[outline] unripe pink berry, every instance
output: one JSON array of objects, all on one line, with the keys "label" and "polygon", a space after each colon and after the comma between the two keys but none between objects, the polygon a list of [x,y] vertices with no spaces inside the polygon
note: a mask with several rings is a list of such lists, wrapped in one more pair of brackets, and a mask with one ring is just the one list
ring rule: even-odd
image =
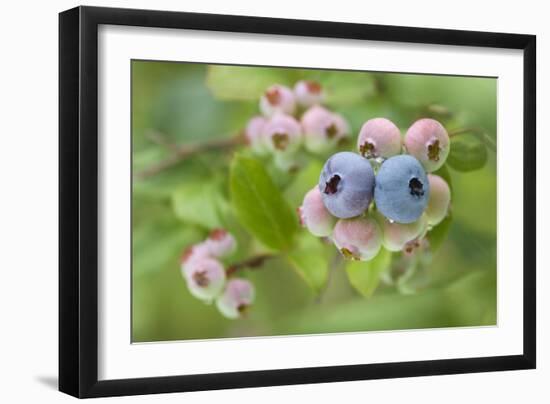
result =
[{"label": "unripe pink berry", "polygon": [[265,118],[261,116],[256,116],[249,121],[245,130],[245,136],[247,143],[251,148],[254,152],[261,153],[266,152],[266,145],[265,140],[263,134],[263,129],[267,122]]},{"label": "unripe pink berry", "polygon": [[227,283],[223,292],[216,300],[217,307],[221,314],[230,319],[235,319],[243,316],[248,308],[253,302],[255,295],[255,291],[252,283],[244,279],[230,279]]},{"label": "unripe pink berry", "polygon": [[324,97],[324,93],[322,87],[318,82],[310,80],[301,80],[296,83],[294,89],[294,93],[297,101],[299,105],[306,108],[318,104],[322,103]]},{"label": "unripe pink berry", "polygon": [[184,267],[184,276],[186,280],[188,288],[191,294],[201,300],[210,301],[214,299],[222,290],[224,286],[226,278],[226,274],[224,268],[220,262],[212,258],[197,258],[188,265]]},{"label": "unripe pink berry", "polygon": [[400,130],[394,123],[387,119],[383,118],[375,118],[369,120],[363,124],[358,136],[357,147],[360,154],[367,158],[388,158],[401,153],[402,145]]},{"label": "unripe pink berry", "polygon": [[263,129],[263,136],[265,136],[267,148],[272,151],[278,153],[293,153],[299,148],[302,138],[300,125],[294,118],[288,115],[280,114],[276,114],[269,119]]},{"label": "unripe pink berry", "polygon": [[236,246],[236,240],[230,233],[223,229],[215,229],[210,232],[208,237],[204,243],[210,255],[216,257],[221,257],[226,256],[230,254],[235,250]]},{"label": "unripe pink berry", "polygon": [[304,226],[314,235],[318,237],[326,237],[331,234],[335,223],[335,219],[329,212],[324,205],[322,199],[318,186],[314,186],[305,196],[301,207],[298,208],[300,219],[300,223]]},{"label": "unripe pink berry", "polygon": [[429,225],[434,226],[440,223],[444,219],[448,212],[451,200],[451,195],[449,186],[443,178],[437,175],[429,174],[428,179],[430,186],[430,194],[428,204],[425,213]]},{"label": "unripe pink berry", "polygon": [[291,115],[295,112],[296,106],[294,94],[289,88],[281,85],[276,84],[269,87],[264,93],[260,99],[260,110],[265,116],[269,117],[277,113],[282,113]]},{"label": "unripe pink berry", "polygon": [[208,258],[210,255],[209,250],[206,246],[204,242],[202,243],[195,244],[186,248],[181,257],[180,262],[182,271],[190,271],[193,265],[193,263],[202,258]]},{"label": "unripe pink berry", "polygon": [[408,243],[416,239],[424,234],[427,228],[427,220],[425,215],[423,215],[416,221],[411,223],[405,224],[390,221],[380,214],[377,216],[378,222],[382,230],[383,238],[383,246],[388,250],[394,252],[402,251]]},{"label": "unripe pink berry", "polygon": [[376,220],[371,217],[360,217],[351,219],[340,219],[335,226],[333,233],[333,241],[344,257],[350,259],[367,261],[375,257],[378,253],[382,244],[382,235]]},{"label": "unripe pink berry", "polygon": [[405,136],[404,143],[408,153],[417,158],[428,172],[433,172],[440,168],[445,162],[450,150],[450,140],[446,129],[436,120],[425,118],[417,121],[409,128]]},{"label": "unripe pink berry", "polygon": [[339,142],[344,138],[349,135],[349,126],[347,122],[341,115],[334,113],[319,105],[315,105],[306,111],[301,118],[301,122],[304,134],[304,141],[306,149],[315,153],[321,153],[332,149]]}]

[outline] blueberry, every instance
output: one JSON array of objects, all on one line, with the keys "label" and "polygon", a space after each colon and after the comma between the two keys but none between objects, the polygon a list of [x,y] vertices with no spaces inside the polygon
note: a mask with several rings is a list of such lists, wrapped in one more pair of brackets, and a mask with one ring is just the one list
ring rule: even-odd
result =
[{"label": "blueberry", "polygon": [[333,236],[333,240],[336,246],[345,258],[349,259],[366,261],[375,257],[380,250],[382,243],[382,235],[377,221],[371,217],[360,217],[351,219],[342,219],[338,221],[334,229]]},{"label": "blueberry", "polygon": [[377,216],[377,220],[381,228],[383,236],[383,246],[389,251],[395,252],[402,251],[408,243],[422,236],[425,232],[427,228],[427,219],[424,213],[419,219],[411,223],[404,224],[402,223],[392,222],[380,214]]},{"label": "blueberry", "polygon": [[294,94],[289,88],[281,85],[276,84],[269,87],[264,93],[260,99],[260,109],[265,116],[270,117],[276,113],[293,114],[296,108],[296,104]]},{"label": "blueberry", "polygon": [[324,98],[324,94],[322,86],[318,82],[310,80],[303,80],[297,82],[294,88],[294,93],[297,101],[299,105],[306,108],[316,104],[320,104]]},{"label": "blueberry", "polygon": [[268,150],[276,154],[292,154],[298,150],[302,141],[301,126],[293,117],[288,115],[277,113],[268,120],[262,129],[262,135]]},{"label": "blueberry", "polygon": [[204,244],[208,250],[209,254],[214,257],[223,257],[229,255],[235,251],[236,247],[236,241],[234,237],[228,232],[223,229],[219,228],[211,231],[208,237],[205,241]]},{"label": "blueberry", "polygon": [[319,187],[323,200],[324,205],[331,214],[339,218],[351,218],[362,214],[367,210],[372,199],[375,179],[373,170],[369,161],[355,153],[349,152],[341,152],[335,154],[328,159],[324,166],[319,179]]},{"label": "blueberry", "polygon": [[263,135],[263,129],[267,122],[266,118],[262,116],[255,116],[249,121],[245,130],[245,134],[246,142],[255,153],[260,154],[264,154],[266,150],[266,143],[265,138]]},{"label": "blueberry", "polygon": [[349,125],[341,115],[334,113],[319,105],[315,105],[307,110],[302,116],[301,121],[304,137],[305,148],[314,153],[322,153],[331,150],[349,134]]},{"label": "blueberry", "polygon": [[357,145],[359,153],[365,157],[370,158],[376,158],[380,157],[387,158],[401,153],[402,144],[400,130],[394,123],[387,119],[383,118],[374,118],[365,122],[360,131],[358,138]]},{"label": "blueberry", "polygon": [[328,237],[332,232],[334,226],[335,218],[328,212],[323,203],[321,194],[318,187],[313,187],[305,196],[302,205],[298,210],[300,217],[300,223],[304,226],[314,235],[318,237]]},{"label": "blueberry", "polygon": [[433,172],[440,168],[445,162],[450,150],[450,142],[448,134],[445,128],[436,120],[426,118],[416,121],[407,131],[404,141],[405,146],[409,154],[417,158],[428,172]]},{"label": "blueberry", "polygon": [[429,174],[428,178],[430,186],[430,195],[428,204],[426,210],[426,214],[429,225],[434,226],[440,223],[446,216],[449,209],[451,198],[450,188],[444,179],[438,175]]},{"label": "blueberry", "polygon": [[376,184],[374,192],[374,197],[377,209],[387,218],[398,223],[411,223],[419,219],[426,207],[429,199],[430,188],[427,176],[421,164],[413,157],[409,155],[399,155],[387,159],[381,166],[376,178]]},{"label": "blueberry", "polygon": [[183,267],[183,274],[190,292],[194,296],[199,299],[206,301],[212,301],[222,290],[224,286],[226,278],[225,270],[220,262],[212,258],[200,257],[187,262]]},{"label": "blueberry", "polygon": [[253,302],[255,295],[255,291],[252,283],[245,279],[230,279],[227,283],[222,294],[216,299],[216,305],[219,311],[226,317],[232,319],[236,319],[243,316],[248,308]]}]

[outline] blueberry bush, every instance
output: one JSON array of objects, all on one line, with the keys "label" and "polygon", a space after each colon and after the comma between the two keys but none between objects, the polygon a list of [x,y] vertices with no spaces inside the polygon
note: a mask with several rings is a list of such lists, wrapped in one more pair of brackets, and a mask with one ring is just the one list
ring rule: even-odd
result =
[{"label": "blueberry bush", "polygon": [[132,222],[133,242],[132,293],[133,341],[146,341],[484,325],[496,323],[496,79],[481,78],[134,61],[132,65]]}]

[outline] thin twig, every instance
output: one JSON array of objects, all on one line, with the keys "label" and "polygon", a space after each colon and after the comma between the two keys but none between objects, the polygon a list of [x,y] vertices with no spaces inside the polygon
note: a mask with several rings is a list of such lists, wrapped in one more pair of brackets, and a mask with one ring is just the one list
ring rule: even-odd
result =
[{"label": "thin twig", "polygon": [[251,269],[255,269],[259,268],[263,265],[265,261],[276,257],[275,255],[269,254],[261,254],[249,258],[243,261],[234,264],[229,266],[226,270],[226,275],[229,276],[233,275],[236,272],[241,269],[247,268]]},{"label": "thin twig", "polygon": [[145,132],[145,137],[152,141],[154,143],[167,149],[177,153],[178,151],[178,146],[174,143],[169,140],[166,136],[158,131],[154,130],[149,130]]},{"label": "thin twig", "polygon": [[194,155],[202,152],[218,150],[229,149],[239,145],[244,144],[245,140],[241,133],[227,138],[215,139],[200,143],[185,145],[178,145],[171,142],[164,135],[159,132],[153,131],[149,131],[146,136],[155,143],[168,149],[172,153],[166,159],[162,160],[143,170],[135,174],[136,178],[143,179],[156,175],[163,171],[176,165],[180,162]]}]

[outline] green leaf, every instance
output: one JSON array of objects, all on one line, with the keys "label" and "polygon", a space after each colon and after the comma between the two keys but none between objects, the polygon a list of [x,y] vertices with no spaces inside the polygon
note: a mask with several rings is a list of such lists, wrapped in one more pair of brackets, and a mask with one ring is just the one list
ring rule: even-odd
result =
[{"label": "green leaf", "polygon": [[235,213],[245,228],[262,243],[268,247],[277,250],[288,250],[292,245],[294,236],[298,228],[298,217],[288,204],[267,173],[262,163],[255,159],[236,154],[232,162],[230,172],[230,181],[231,199]]},{"label": "green leaf", "polygon": [[401,295],[394,293],[377,294],[368,300],[353,299],[328,307],[324,305],[313,305],[298,313],[291,313],[280,321],[288,334],[305,334],[335,332],[356,332],[361,331],[419,329],[425,328],[494,325],[496,321],[496,284],[494,271],[476,271],[465,275],[446,288],[432,288],[415,294]]},{"label": "green leaf", "polygon": [[288,75],[284,73],[286,69],[265,68],[259,68],[243,66],[220,66],[208,66],[206,84],[215,97],[221,100],[238,100],[242,101],[249,100],[259,100],[260,96],[270,85],[274,84],[293,85],[288,80]]},{"label": "green leaf", "polygon": [[319,80],[326,94],[326,101],[330,106],[350,105],[364,101],[376,94],[376,88],[374,76],[370,73],[362,72],[320,72]]},{"label": "green leaf", "polygon": [[298,248],[289,253],[287,257],[291,265],[296,271],[317,294],[322,290],[326,283],[328,278],[328,267],[330,259],[329,254],[331,249],[327,249],[319,239],[314,237],[308,233],[303,232],[298,242]]},{"label": "green leaf", "polygon": [[391,261],[391,253],[385,249],[383,247],[376,257],[369,261],[349,261],[346,266],[346,271],[351,285],[360,293],[365,297],[370,297],[376,289],[380,281],[381,274],[389,268]]},{"label": "green leaf", "polygon": [[290,201],[292,205],[297,207],[300,206],[306,193],[316,186],[318,185],[319,177],[323,167],[323,163],[320,161],[315,159],[311,159],[308,165],[297,173],[290,184],[286,189],[284,193],[286,199]]},{"label": "green leaf", "polygon": [[429,241],[431,250],[434,252],[438,250],[441,246],[445,240],[449,232],[452,221],[452,215],[449,214],[445,219],[436,226],[428,233],[427,237]]},{"label": "green leaf", "polygon": [[177,260],[184,248],[202,238],[203,234],[196,226],[181,226],[174,216],[172,209],[163,203],[139,200],[134,200],[132,216],[132,224],[133,228],[132,235],[132,272],[134,276],[156,273],[163,270],[168,266],[177,267]]},{"label": "green leaf", "polygon": [[219,227],[223,227],[225,213],[228,209],[228,204],[224,197],[219,185],[215,182],[211,181],[205,181],[203,182],[192,182],[181,185],[176,189],[172,195],[172,205],[176,216],[184,222],[198,225],[208,229]]},{"label": "green leaf", "polygon": [[480,169],[484,166],[487,160],[487,150],[484,142],[475,135],[471,134],[464,134],[451,138],[451,143],[450,152],[446,163],[452,168],[458,171],[466,172]]}]

